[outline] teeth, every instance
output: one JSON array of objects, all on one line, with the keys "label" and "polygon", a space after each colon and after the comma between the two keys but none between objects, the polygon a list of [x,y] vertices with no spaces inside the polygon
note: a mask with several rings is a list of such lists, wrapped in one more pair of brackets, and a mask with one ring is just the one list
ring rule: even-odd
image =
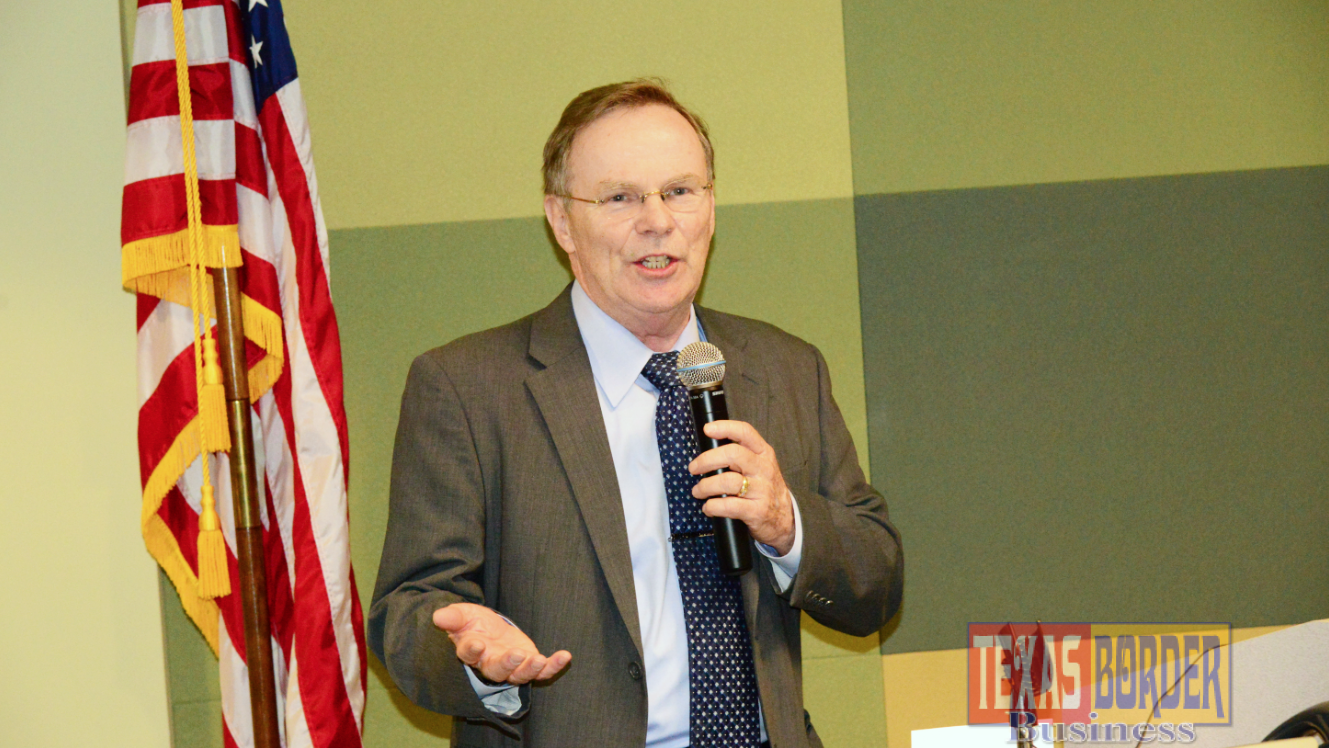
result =
[{"label": "teeth", "polygon": [[650,269],[662,269],[668,266],[669,262],[669,258],[666,256],[650,256],[643,259],[642,262],[643,266]]}]

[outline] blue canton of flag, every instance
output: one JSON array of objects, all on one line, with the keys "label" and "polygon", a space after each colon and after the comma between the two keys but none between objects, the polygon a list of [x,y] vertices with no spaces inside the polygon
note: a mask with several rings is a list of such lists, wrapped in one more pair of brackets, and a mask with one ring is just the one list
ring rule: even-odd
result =
[{"label": "blue canton of flag", "polygon": [[270,96],[297,77],[296,63],[287,32],[280,0],[243,0],[248,6],[244,22],[249,35],[249,68],[255,95],[255,105],[260,111]]}]

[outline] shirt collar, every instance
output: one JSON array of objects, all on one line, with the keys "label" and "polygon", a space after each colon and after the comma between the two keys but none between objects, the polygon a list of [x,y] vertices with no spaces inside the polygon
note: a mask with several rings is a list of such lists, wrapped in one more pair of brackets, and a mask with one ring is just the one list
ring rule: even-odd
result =
[{"label": "shirt collar", "polygon": [[[587,350],[595,380],[612,408],[616,409],[630,390],[654,352],[629,331],[597,306],[584,291],[579,282],[574,282],[571,294],[573,312],[583,341]],[[690,320],[672,349],[676,351],[691,343],[701,340],[695,309],[690,307]]]}]

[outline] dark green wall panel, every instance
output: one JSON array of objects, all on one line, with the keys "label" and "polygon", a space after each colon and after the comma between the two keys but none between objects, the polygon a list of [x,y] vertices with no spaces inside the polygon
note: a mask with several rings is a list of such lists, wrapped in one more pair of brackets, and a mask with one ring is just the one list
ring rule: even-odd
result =
[{"label": "dark green wall panel", "polygon": [[1329,615],[1329,524],[1325,523],[1329,458],[1329,166],[1293,169],[858,197],[856,202],[865,374],[875,483],[886,489],[905,541],[908,570],[904,610],[885,652],[963,647],[965,620],[1229,621],[1238,626],[1289,624]]},{"label": "dark green wall panel", "polygon": [[[509,322],[541,308],[561,290],[570,278],[538,219],[519,219],[330,231],[329,239],[333,254],[332,285],[342,338],[346,404],[351,445],[350,500],[352,558],[366,614],[377,571],[387,520],[387,487],[400,399],[409,365],[416,355],[468,333]],[[397,692],[378,660],[370,655],[369,697],[375,732],[366,734],[367,745],[435,745],[450,733],[450,721],[414,706]],[[414,736],[415,742],[401,743],[402,736]]]}]

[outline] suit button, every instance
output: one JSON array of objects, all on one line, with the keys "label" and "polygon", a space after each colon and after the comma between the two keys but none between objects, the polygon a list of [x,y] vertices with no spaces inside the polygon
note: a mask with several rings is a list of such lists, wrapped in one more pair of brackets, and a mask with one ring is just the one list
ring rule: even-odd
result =
[{"label": "suit button", "polygon": [[640,680],[642,677],[642,667],[636,662],[631,662],[628,668],[630,676],[634,680]]}]

